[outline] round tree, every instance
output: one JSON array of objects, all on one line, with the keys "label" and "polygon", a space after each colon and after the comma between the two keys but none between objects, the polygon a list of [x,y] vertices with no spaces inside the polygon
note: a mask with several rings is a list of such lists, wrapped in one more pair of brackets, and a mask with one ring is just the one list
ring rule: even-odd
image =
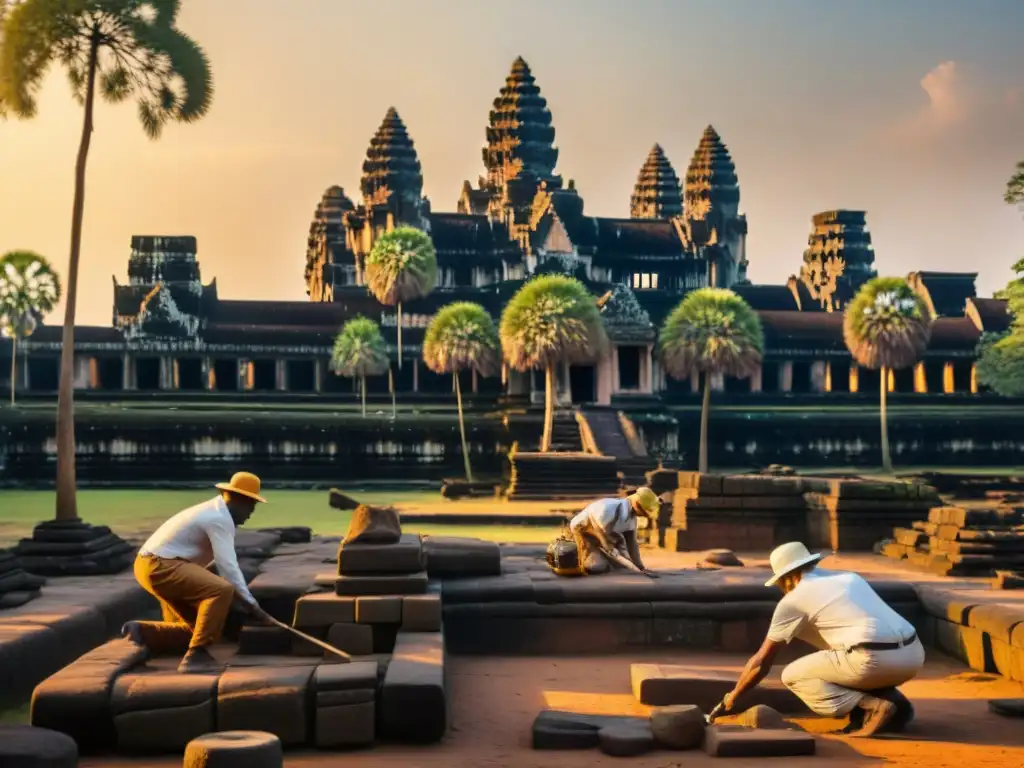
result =
[{"label": "round tree", "polygon": [[595,359],[606,346],[607,338],[601,316],[595,299],[579,280],[560,275],[547,275],[533,279],[520,288],[505,308],[500,322],[499,335],[506,362],[520,373],[539,368],[545,370],[545,412],[541,451],[550,451],[555,397],[555,367],[564,363],[590,362]]},{"label": "round tree", "polygon": [[15,402],[17,366],[17,350],[18,342],[30,336],[37,324],[37,318],[53,310],[60,298],[61,290],[59,278],[45,258],[35,253],[27,251],[13,251],[0,258],[0,333],[12,340],[12,353],[10,377],[10,395],[12,406]]},{"label": "round tree", "polygon": [[365,262],[366,283],[371,294],[382,304],[396,307],[397,319],[398,367],[402,366],[402,303],[428,295],[435,285],[437,272],[436,252],[430,236],[414,227],[402,226],[383,234],[377,238]]},{"label": "round tree", "polygon": [[467,480],[472,483],[473,479],[465,428],[459,373],[465,370],[474,370],[481,376],[493,376],[500,369],[498,333],[492,318],[481,305],[469,302],[458,302],[445,307],[436,314],[427,329],[423,344],[423,361],[430,370],[439,374],[452,374],[456,393],[461,440]]},{"label": "round tree", "polygon": [[367,318],[359,316],[350,320],[345,324],[335,340],[332,355],[332,364],[337,374],[345,377],[358,379],[360,383],[362,410],[362,416],[366,417],[366,377],[385,374],[388,370],[390,363],[387,353],[386,344],[377,324]]},{"label": "round tree", "polygon": [[844,339],[857,365],[880,371],[880,410],[882,463],[885,471],[891,473],[893,469],[887,430],[887,394],[890,370],[905,368],[915,363],[927,347],[930,336],[932,317],[923,299],[915,293],[905,279],[879,277],[866,282],[845,309],[843,327]]},{"label": "round tree", "polygon": [[691,292],[667,317],[659,334],[659,354],[666,373],[679,381],[697,373],[703,376],[703,390],[698,467],[700,472],[708,472],[708,427],[711,393],[711,377],[718,374],[747,379],[759,370],[763,359],[764,339],[759,315],[739,296],[728,289],[706,288]]}]

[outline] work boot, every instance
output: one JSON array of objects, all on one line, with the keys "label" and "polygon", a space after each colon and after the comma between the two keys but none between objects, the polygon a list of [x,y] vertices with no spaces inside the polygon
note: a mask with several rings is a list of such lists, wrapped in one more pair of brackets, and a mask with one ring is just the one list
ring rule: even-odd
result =
[{"label": "work boot", "polygon": [[854,737],[870,737],[875,735],[887,725],[897,714],[897,706],[890,701],[872,696],[865,695],[859,704],[859,708],[864,711],[863,723],[860,729],[849,733]]},{"label": "work boot", "polygon": [[206,674],[220,671],[222,665],[215,659],[205,647],[195,647],[189,649],[178,666],[177,671],[180,674]]}]

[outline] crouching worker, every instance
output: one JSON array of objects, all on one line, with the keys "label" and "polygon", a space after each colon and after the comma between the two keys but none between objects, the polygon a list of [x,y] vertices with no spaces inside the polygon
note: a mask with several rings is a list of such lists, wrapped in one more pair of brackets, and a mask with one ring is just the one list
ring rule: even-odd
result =
[{"label": "crouching worker", "polygon": [[815,566],[822,556],[810,554],[804,545],[795,541],[776,548],[769,557],[774,574],[766,586],[778,585],[784,594],[777,606],[764,644],[747,664],[737,684],[722,702],[723,712],[733,711],[737,699],[754,687],[770,672],[778,651],[796,637],[820,649],[789,664],[782,670],[782,682],[816,714],[835,718],[849,714],[851,723],[860,722],[860,727],[850,733],[855,736],[873,736],[897,718],[908,718],[908,713],[900,711],[897,701],[910,705],[894,688],[916,677],[924,664],[925,652],[912,625],[888,606],[862,577],[855,573],[819,570]]},{"label": "crouching worker", "polygon": [[[178,668],[178,673],[203,673],[216,668],[217,663],[207,648],[219,641],[232,604],[237,599],[244,610],[259,621],[270,623],[269,616],[259,606],[246,585],[235,553],[235,529],[251,516],[257,503],[266,502],[260,495],[260,479],[251,473],[239,472],[227,483],[215,485],[221,494],[210,500],[180,512],[164,523],[144,544],[135,561],[134,572],[139,584],[160,602],[163,621],[130,621],[122,630],[124,636],[156,653],[186,653]],[[207,569],[214,564],[220,576]]]},{"label": "crouching worker", "polygon": [[645,568],[641,559],[637,539],[637,515],[644,515],[650,524],[658,515],[660,504],[658,497],[649,487],[641,487],[625,498],[607,498],[594,501],[577,514],[571,521],[569,525],[572,536],[576,544],[580,566],[588,574],[606,573],[613,568],[626,568],[635,569],[650,576],[654,575]]}]

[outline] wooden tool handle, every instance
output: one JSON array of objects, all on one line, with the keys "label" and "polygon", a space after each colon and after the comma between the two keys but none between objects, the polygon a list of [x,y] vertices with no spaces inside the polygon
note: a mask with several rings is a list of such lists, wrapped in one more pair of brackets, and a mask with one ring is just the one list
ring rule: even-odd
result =
[{"label": "wooden tool handle", "polygon": [[273,617],[269,617],[273,624],[307,641],[312,643],[326,651],[342,658],[347,662],[351,662],[351,656],[323,641],[309,635],[289,625],[279,621]]}]

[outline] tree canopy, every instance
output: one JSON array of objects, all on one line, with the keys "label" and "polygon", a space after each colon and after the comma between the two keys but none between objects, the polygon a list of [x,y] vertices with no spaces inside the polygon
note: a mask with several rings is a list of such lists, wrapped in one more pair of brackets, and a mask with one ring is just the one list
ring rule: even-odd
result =
[{"label": "tree canopy", "polygon": [[351,378],[380,375],[387,371],[390,363],[385,342],[377,324],[368,318],[360,316],[347,321],[335,340],[332,356],[332,363],[337,374]]},{"label": "tree canopy", "polygon": [[46,259],[40,255],[29,251],[13,251],[0,258],[0,332],[9,337],[22,338],[28,335],[35,326],[38,316],[51,311],[60,299],[61,287],[59,278]]},{"label": "tree canopy", "polygon": [[457,302],[443,307],[434,317],[427,329],[423,344],[423,360],[428,368],[439,375],[474,369],[482,376],[493,376],[499,369],[499,350],[500,344],[496,327],[491,317],[482,306],[471,302]]},{"label": "tree canopy", "polygon": [[659,335],[659,352],[667,373],[677,379],[685,379],[693,372],[720,374],[742,378],[751,376],[761,367],[764,345],[763,330],[757,313],[737,294],[727,289],[705,288],[690,292],[666,319]]},{"label": "tree canopy", "polygon": [[413,227],[401,226],[378,237],[366,259],[366,282],[371,293],[381,304],[394,305],[427,295],[435,286],[437,271],[436,251],[429,235]]},{"label": "tree canopy", "polygon": [[1017,163],[1015,170],[1010,179],[1008,180],[1004,196],[1004,200],[1007,204],[1014,205],[1024,208],[1024,160]]},{"label": "tree canopy", "polygon": [[853,357],[859,365],[872,369],[883,368],[900,369],[915,364],[927,346],[930,335],[932,317],[923,299],[914,292],[904,278],[877,277],[865,283],[844,311],[844,338]]}]

